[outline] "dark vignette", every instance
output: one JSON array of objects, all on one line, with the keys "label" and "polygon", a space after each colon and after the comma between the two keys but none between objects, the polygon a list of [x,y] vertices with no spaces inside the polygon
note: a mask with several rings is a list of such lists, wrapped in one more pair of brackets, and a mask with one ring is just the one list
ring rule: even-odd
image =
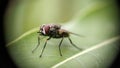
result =
[{"label": "dark vignette", "polygon": [[[119,50],[119,52],[116,58],[112,64],[110,68],[120,68],[120,42],[118,42]],[[118,11],[118,25],[115,27],[118,27],[118,32],[120,36],[120,5],[119,0],[116,0],[117,7]]]},{"label": "dark vignette", "polygon": [[0,8],[1,6],[0,11],[1,18],[0,27],[0,68],[17,68],[10,57],[5,46],[5,42],[4,33],[3,27],[4,21],[5,12],[7,8],[8,4],[10,1],[11,0],[0,0]]},{"label": "dark vignette", "polygon": [[[0,8],[1,6],[0,13],[1,17],[0,28],[0,68],[17,68],[13,61],[12,60],[7,52],[6,48],[5,47],[4,31],[3,28],[4,18],[5,12],[7,8],[8,4],[10,1],[11,0],[0,0]],[[120,51],[119,53],[114,61],[110,67],[111,68],[120,68]],[[116,2],[118,9],[118,15],[120,15],[119,11],[120,13],[120,11],[119,7],[120,9],[119,0],[116,0]],[[120,22],[119,20],[120,16],[118,16],[118,17],[118,25]],[[120,32],[119,28],[120,28],[119,24],[117,27],[118,27],[118,31]],[[117,44],[120,46],[120,43]]]}]

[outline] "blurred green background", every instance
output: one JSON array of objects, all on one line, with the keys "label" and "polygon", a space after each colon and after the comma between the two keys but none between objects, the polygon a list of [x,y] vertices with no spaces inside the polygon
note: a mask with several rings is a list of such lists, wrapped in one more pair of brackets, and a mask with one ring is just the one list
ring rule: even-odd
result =
[{"label": "blurred green background", "polygon": [[[81,48],[86,49],[88,49],[96,44],[101,43],[104,41],[117,36],[120,34],[118,31],[118,12],[115,0],[14,0],[16,1],[11,1],[9,4],[7,12],[6,10],[5,22],[6,20],[5,27],[5,33],[8,51],[18,67],[23,68],[49,68],[62,61],[63,61],[68,58],[75,55],[76,53],[80,53],[82,51],[79,51],[70,45],[69,40],[65,39],[62,45],[63,58],[59,56],[58,48],[58,44],[60,40],[61,39],[53,39],[48,42],[47,46],[42,58],[39,58],[39,55],[44,43],[45,39],[41,40],[41,44],[34,54],[31,53],[32,49],[37,45],[37,38],[38,34],[36,33],[39,29],[39,25],[50,23],[54,23],[63,25],[63,28],[72,32],[86,36],[83,38],[77,37],[73,35],[71,35],[71,37],[74,43]],[[117,41],[113,43],[111,43],[107,46],[102,47],[96,50],[89,52],[88,53],[66,63],[62,66],[59,67],[61,68],[78,68],[76,67],[85,68],[108,68],[112,62],[115,58],[119,50],[118,46]]]}]

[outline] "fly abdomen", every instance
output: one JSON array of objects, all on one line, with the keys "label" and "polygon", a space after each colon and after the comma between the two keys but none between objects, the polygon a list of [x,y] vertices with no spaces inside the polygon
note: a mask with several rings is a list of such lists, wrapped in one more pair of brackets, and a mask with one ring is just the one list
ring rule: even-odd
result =
[{"label": "fly abdomen", "polygon": [[59,31],[59,35],[62,37],[69,37],[69,35],[68,31],[64,30],[65,29],[60,29]]}]

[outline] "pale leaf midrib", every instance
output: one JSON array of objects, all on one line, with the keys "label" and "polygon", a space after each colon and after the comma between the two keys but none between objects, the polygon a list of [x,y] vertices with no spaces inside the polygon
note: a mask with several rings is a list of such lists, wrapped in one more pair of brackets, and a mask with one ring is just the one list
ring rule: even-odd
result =
[{"label": "pale leaf midrib", "polygon": [[33,28],[33,29],[28,31],[20,36],[14,40],[6,44],[6,48],[7,47],[18,41],[28,35],[37,31],[38,31],[39,27],[35,27],[37,28]]}]

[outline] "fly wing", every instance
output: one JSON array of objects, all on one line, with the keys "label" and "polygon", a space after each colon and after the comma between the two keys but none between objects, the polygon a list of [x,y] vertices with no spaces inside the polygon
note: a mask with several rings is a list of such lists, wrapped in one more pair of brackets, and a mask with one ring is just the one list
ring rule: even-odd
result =
[{"label": "fly wing", "polygon": [[60,29],[59,31],[60,33],[64,32],[68,32],[67,33],[75,35],[81,37],[85,37],[85,36],[78,34],[74,33],[64,29]]},{"label": "fly wing", "polygon": [[80,37],[85,37],[85,36],[78,34],[71,32],[67,31],[70,33],[68,34],[72,34]]}]

